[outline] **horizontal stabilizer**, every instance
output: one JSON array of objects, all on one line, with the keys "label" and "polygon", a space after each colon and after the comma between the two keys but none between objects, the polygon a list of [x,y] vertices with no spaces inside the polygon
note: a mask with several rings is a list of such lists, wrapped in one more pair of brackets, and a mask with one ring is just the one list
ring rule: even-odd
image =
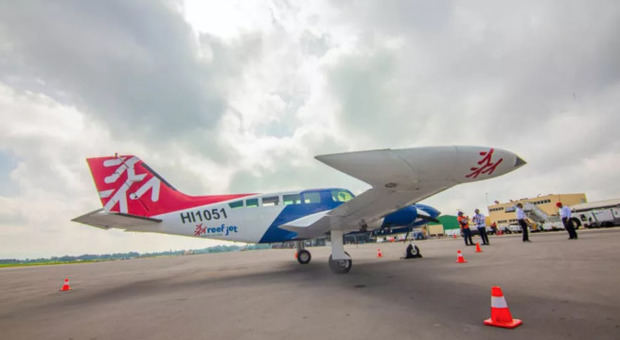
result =
[{"label": "horizontal stabilizer", "polygon": [[159,224],[162,220],[153,218],[139,216],[120,213],[107,212],[103,209],[99,209],[73,219],[72,221],[100,228],[104,229],[115,228],[124,229],[134,231],[149,231],[145,229],[141,230],[145,227],[151,227]]}]

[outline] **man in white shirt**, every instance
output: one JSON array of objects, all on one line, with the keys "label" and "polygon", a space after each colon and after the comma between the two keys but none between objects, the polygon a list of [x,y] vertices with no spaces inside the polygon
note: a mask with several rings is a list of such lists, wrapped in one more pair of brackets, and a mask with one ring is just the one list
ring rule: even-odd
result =
[{"label": "man in white shirt", "polygon": [[489,241],[488,236],[486,232],[486,225],[485,216],[479,212],[479,209],[475,209],[475,213],[472,219],[478,230],[483,243],[483,245],[489,245]]},{"label": "man in white shirt", "polygon": [[523,206],[521,203],[517,203],[515,211],[517,220],[522,229],[523,238],[523,242],[532,242],[529,240],[528,233],[528,226],[526,220],[526,216],[523,210]]},{"label": "man in white shirt", "polygon": [[565,228],[569,234],[569,239],[576,239],[578,238],[572,222],[571,219],[571,211],[569,207],[567,206],[563,206],[562,202],[557,202],[556,205],[559,209],[559,214]]}]

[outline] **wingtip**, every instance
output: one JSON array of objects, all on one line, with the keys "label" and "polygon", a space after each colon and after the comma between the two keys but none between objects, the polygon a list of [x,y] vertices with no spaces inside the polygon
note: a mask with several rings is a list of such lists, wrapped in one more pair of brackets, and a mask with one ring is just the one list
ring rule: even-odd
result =
[{"label": "wingtip", "polygon": [[528,163],[521,158],[522,157],[517,156],[516,155],[515,167],[520,167],[527,164]]}]

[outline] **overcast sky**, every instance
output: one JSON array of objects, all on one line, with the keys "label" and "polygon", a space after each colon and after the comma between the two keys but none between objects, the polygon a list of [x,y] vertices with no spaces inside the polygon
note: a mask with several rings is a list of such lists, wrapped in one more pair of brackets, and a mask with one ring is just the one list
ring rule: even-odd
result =
[{"label": "overcast sky", "polygon": [[480,145],[500,147],[517,153],[528,162],[527,166],[500,178],[456,187],[424,201],[451,215],[459,208],[469,212],[488,203],[552,193],[585,192],[590,201],[620,197],[620,3],[616,1],[310,1],[118,1],[0,1],[0,258],[20,258],[72,254],[202,248],[219,242],[174,236],[106,231],[70,222],[72,218],[101,206],[84,158],[119,153],[137,155],[179,189],[189,194],[211,194],[278,191],[331,186],[346,187],[358,194],[369,187],[314,160],[316,154],[370,149],[442,145]]}]

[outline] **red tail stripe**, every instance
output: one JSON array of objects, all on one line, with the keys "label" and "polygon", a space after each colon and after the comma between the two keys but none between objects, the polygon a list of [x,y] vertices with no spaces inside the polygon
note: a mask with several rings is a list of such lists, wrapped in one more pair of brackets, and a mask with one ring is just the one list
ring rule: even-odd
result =
[{"label": "red tail stripe", "polygon": [[232,200],[248,196],[254,194],[239,194],[196,196],[186,195],[176,190],[158,175],[152,172],[149,167],[143,166],[143,162],[133,155],[122,155],[124,156],[89,158],[87,161],[102,203],[106,210],[148,217],[185,209]]}]

